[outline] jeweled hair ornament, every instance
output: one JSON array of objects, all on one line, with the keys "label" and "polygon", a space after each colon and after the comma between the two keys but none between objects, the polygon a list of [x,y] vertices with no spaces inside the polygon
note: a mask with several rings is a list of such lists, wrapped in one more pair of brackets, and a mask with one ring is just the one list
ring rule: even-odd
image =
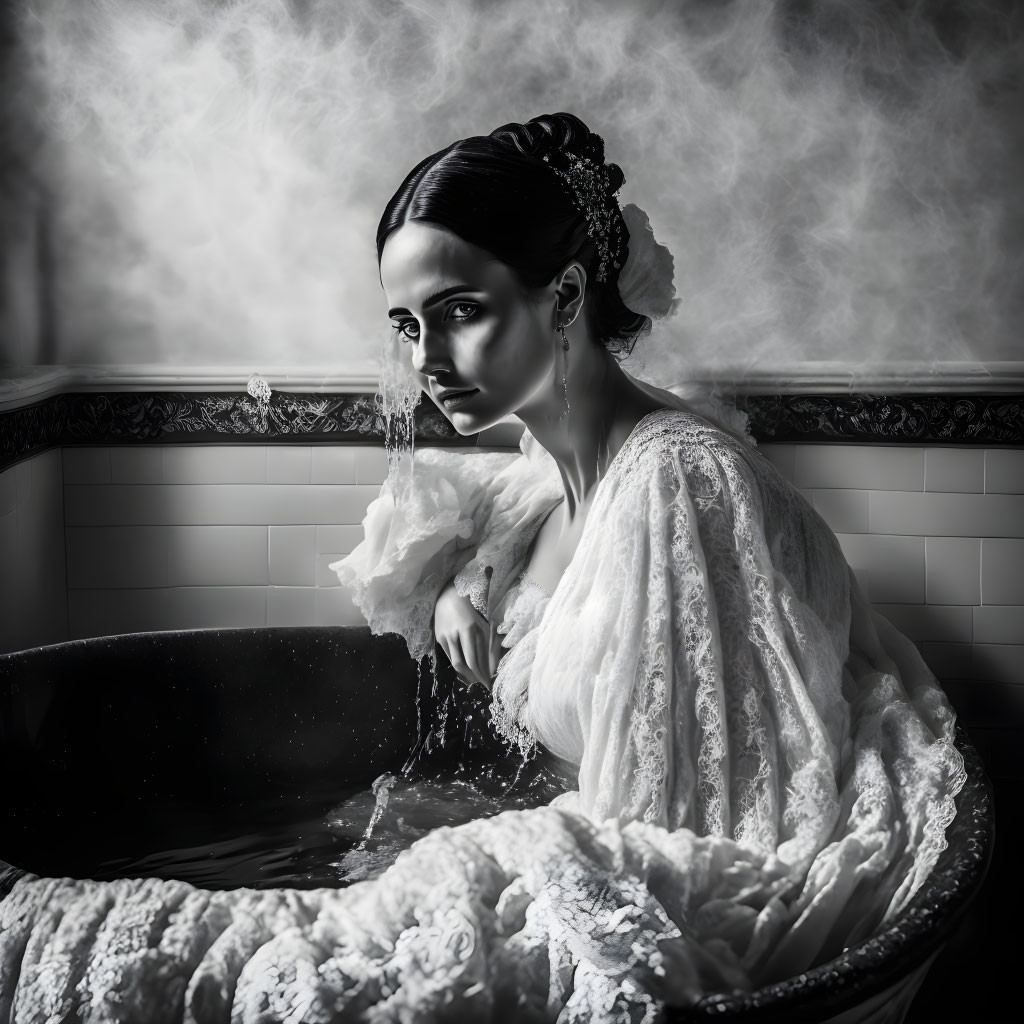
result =
[{"label": "jeweled hair ornament", "polygon": [[615,200],[607,166],[588,157],[559,152],[555,154],[544,154],[542,158],[564,183],[575,207],[587,222],[588,235],[595,244],[598,255],[597,282],[607,281],[611,270],[617,271],[621,268],[626,240],[622,218],[616,215]]},{"label": "jeweled hair ornament", "polygon": [[595,275],[597,282],[606,282],[611,275],[616,279],[622,303],[630,310],[652,320],[672,316],[680,304],[674,289],[674,260],[670,251],[655,239],[648,215],[635,204],[627,204],[619,210],[607,166],[590,158],[569,153],[545,154],[542,158],[558,176],[568,191],[574,206],[586,220],[588,233],[597,248],[598,265]]}]

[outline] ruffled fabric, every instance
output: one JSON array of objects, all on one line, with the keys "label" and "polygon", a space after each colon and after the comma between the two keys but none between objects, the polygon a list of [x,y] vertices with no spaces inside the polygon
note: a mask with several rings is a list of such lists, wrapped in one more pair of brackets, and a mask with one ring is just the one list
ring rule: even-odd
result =
[{"label": "ruffled fabric", "polygon": [[417,661],[433,652],[433,612],[440,590],[460,572],[464,587],[476,589],[477,602],[486,607],[485,559],[507,568],[521,545],[519,531],[557,498],[521,457],[511,453],[454,453],[425,448],[382,486],[381,495],[370,504],[363,522],[364,540],[349,556],[330,564],[375,634],[398,633],[405,638],[411,656]]},{"label": "ruffled fabric", "polygon": [[458,453],[422,448],[383,484],[380,496],[371,503],[363,520],[364,540],[349,556],[330,564],[375,634],[394,633],[404,636],[411,656],[418,661],[434,650],[433,613],[439,592],[449,581],[485,615],[508,589],[542,520],[563,497],[554,462],[527,433],[520,442],[521,453]]},{"label": "ruffled fabric", "polygon": [[742,991],[751,985],[741,952],[748,944],[758,899],[768,893],[783,898],[791,885],[784,864],[726,841],[705,839],[635,823],[597,825],[582,815],[540,807],[437,830],[413,845],[382,877],[340,889],[203,891],[181,881],[125,879],[112,882],[22,877],[0,904],[0,1014],[14,1022],[54,1020],[143,1021],[159,1024],[249,1024],[466,1020],[573,1024],[654,1023],[665,1003],[688,1005],[706,991]]}]

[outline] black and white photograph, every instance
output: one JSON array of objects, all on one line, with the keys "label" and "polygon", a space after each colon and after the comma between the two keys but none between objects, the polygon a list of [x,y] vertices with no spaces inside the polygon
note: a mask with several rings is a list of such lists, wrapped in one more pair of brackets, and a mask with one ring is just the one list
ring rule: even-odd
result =
[{"label": "black and white photograph", "polygon": [[0,1019],[15,1024],[700,1024],[1000,1024],[1014,1021],[1024,810],[1024,5],[1016,0],[0,0],[0,828]]}]

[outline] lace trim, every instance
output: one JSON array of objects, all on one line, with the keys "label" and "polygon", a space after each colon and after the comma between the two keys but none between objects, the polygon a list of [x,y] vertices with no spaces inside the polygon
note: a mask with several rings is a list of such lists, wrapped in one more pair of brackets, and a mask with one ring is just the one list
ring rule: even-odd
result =
[{"label": "lace trim", "polygon": [[532,754],[536,745],[536,739],[529,721],[529,688],[537,641],[537,631],[551,597],[525,570],[518,577],[506,596],[502,621],[496,628],[502,638],[502,646],[510,651],[501,661],[492,691],[491,718],[497,732],[525,755]]}]

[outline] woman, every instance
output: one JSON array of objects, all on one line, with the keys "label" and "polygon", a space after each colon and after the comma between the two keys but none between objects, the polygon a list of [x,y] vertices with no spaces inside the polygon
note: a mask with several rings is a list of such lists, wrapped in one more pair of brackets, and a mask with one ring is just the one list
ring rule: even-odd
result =
[{"label": "woman", "polygon": [[[635,913],[634,948],[671,950],[677,983],[665,997],[683,1001],[710,987],[740,987],[790,975],[843,949],[904,907],[936,861],[963,777],[951,709],[913,645],[867,605],[828,526],[745,438],[713,413],[625,374],[616,358],[673,307],[670,256],[655,242],[643,213],[617,204],[623,173],[604,159],[603,142],[576,117],[560,112],[455,143],[417,164],[387,205],[377,233],[380,270],[395,335],[407,361],[406,394],[426,393],[461,434],[474,434],[511,415],[525,424],[521,456],[421,452],[398,465],[365,519],[366,541],[335,568],[376,632],[401,632],[415,658],[433,654],[435,640],[465,681],[491,687],[497,730],[526,750],[547,750],[566,768],[568,792],[553,804],[577,832],[573,854],[583,863],[587,821],[640,861],[636,844],[660,851],[659,871],[645,869],[640,899],[623,897],[625,852],[601,886],[606,914]],[[559,933],[577,979],[561,992],[626,991],[608,948],[570,908]],[[662,983],[632,956],[647,995]],[[385,380],[400,392],[402,370],[392,361]],[[462,826],[481,843],[490,823]]]},{"label": "woman", "polygon": [[20,878],[0,905],[0,1015],[18,1020],[83,1019],[222,1021],[654,1021],[661,1008],[790,976],[859,939],[905,905],[935,863],[963,776],[949,706],[912,645],[866,605],[828,527],[745,439],[715,417],[626,375],[613,358],[672,306],[671,263],[637,210],[616,204],[621,171],[604,163],[601,141],[569,114],[556,114],[457,143],[415,167],[385,211],[378,238],[382,277],[404,361],[386,367],[384,399],[400,413],[425,389],[458,429],[470,434],[512,413],[524,422],[523,455],[423,453],[400,459],[365,521],[366,541],[337,567],[377,631],[401,631],[417,659],[434,652],[435,639],[467,681],[493,685],[493,714],[500,731],[527,750],[543,747],[566,766],[565,792],[550,805],[508,811],[425,834],[378,877],[342,888],[204,891],[177,880]]}]

